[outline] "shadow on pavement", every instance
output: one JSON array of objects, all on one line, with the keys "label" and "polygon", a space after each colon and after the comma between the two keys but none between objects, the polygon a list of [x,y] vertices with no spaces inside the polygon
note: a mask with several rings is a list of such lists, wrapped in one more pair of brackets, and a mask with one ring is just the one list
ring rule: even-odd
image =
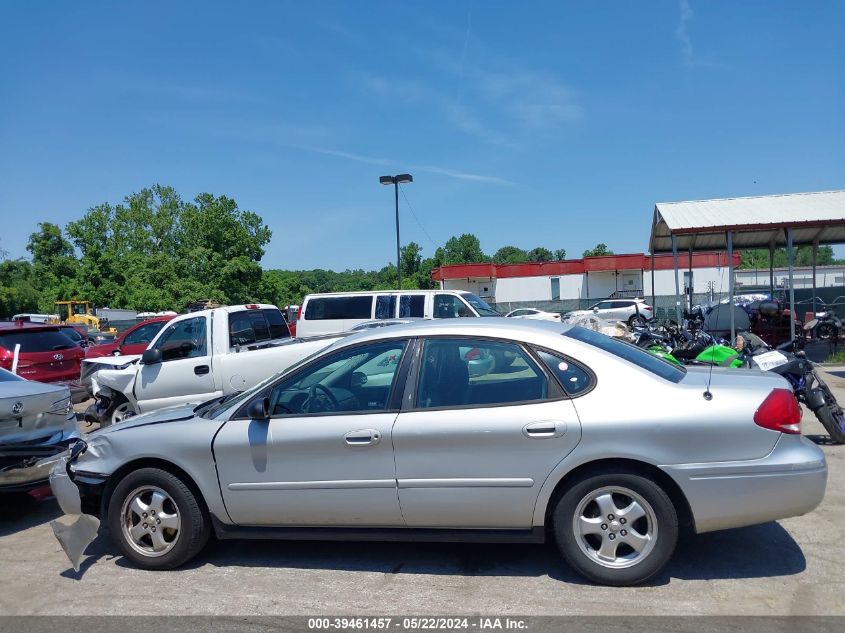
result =
[{"label": "shadow on pavement", "polygon": [[38,501],[25,493],[10,495],[5,495],[0,504],[0,537],[7,536],[40,525],[48,523],[63,514],[55,499]]},{"label": "shadow on pavement", "polygon": [[[553,544],[539,545],[511,544],[458,544],[375,542],[266,541],[212,541],[203,553],[184,568],[193,569],[209,565],[217,567],[259,567],[374,572],[388,574],[418,574],[472,576],[534,577],[548,576],[553,579],[572,584],[590,584],[564,564]],[[772,522],[761,525],[682,538],[667,570],[647,584],[651,586],[667,584],[671,578],[709,580],[788,576],[805,570],[806,562],[799,546],[779,524]],[[121,557],[116,560],[117,565],[131,567],[130,563]],[[102,535],[89,549],[93,547],[102,541]]]}]

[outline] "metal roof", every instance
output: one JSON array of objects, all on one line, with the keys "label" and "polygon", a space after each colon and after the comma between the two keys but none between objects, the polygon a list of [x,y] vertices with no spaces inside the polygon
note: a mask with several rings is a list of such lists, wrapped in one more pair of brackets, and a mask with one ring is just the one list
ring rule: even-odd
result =
[{"label": "metal roof", "polygon": [[677,235],[678,250],[685,251],[692,247],[694,251],[722,249],[726,248],[726,231],[733,231],[733,248],[766,248],[770,245],[786,246],[786,228],[793,228],[793,244],[804,245],[815,243],[828,244],[845,242],[845,190],[829,191],[692,201],[661,203],[655,205],[649,248],[653,252],[667,252],[672,250],[671,235]]}]

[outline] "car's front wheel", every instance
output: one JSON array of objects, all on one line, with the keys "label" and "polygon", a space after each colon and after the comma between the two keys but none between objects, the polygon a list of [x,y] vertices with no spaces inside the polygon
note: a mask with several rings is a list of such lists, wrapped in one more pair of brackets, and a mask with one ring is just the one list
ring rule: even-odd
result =
[{"label": "car's front wheel", "polygon": [[113,539],[126,557],[139,567],[146,569],[171,569],[183,564],[195,556],[204,546],[210,534],[210,523],[200,502],[188,486],[178,477],[164,470],[156,468],[142,468],[131,473],[119,482],[111,495],[108,512],[108,524]]},{"label": "car's front wheel", "polygon": [[663,569],[673,554],[678,538],[678,521],[676,511],[669,497],[655,482],[642,476],[629,473],[591,475],[571,485],[560,498],[553,512],[553,527],[558,547],[567,563],[580,574],[598,583],[616,586],[636,585],[645,582]]}]

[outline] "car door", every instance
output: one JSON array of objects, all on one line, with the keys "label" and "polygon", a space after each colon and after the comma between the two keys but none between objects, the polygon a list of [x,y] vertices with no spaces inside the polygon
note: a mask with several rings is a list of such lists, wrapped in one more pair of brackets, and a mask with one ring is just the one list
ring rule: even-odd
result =
[{"label": "car door", "polygon": [[344,348],[312,362],[257,394],[256,398],[268,398],[271,416],[268,420],[249,419],[245,414],[248,403],[222,427],[213,444],[222,494],[230,517],[240,525],[398,527],[404,526],[397,495],[391,431],[398,412],[403,371],[399,372],[409,341],[397,340]]},{"label": "car door", "polygon": [[150,348],[157,349],[163,354],[161,362],[153,364],[141,364],[136,379],[134,391],[141,412],[178,404],[202,402],[223,394],[215,386],[211,368],[211,358],[206,315],[170,322]]},{"label": "car door", "polygon": [[[403,401],[403,408],[392,430],[400,505],[409,528],[531,528],[534,506],[542,484],[554,467],[572,451],[580,439],[580,426],[573,404],[528,351],[517,343],[470,338],[430,338],[424,342]],[[464,349],[480,350],[473,357],[505,355],[514,359],[510,364],[485,373],[473,371]]]}]

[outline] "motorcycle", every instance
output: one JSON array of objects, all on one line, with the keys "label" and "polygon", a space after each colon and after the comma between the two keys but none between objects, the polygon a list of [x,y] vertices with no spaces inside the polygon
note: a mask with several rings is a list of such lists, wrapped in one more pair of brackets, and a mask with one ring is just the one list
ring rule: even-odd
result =
[{"label": "motorcycle", "polygon": [[816,339],[824,339],[837,340],[842,329],[842,322],[834,312],[828,310],[821,312],[815,312],[815,318],[807,326],[811,328]]},{"label": "motorcycle", "polygon": [[695,358],[700,362],[708,362],[713,365],[754,368],[779,374],[788,381],[798,401],[804,404],[811,410],[828,433],[832,441],[837,444],[845,444],[845,414],[829,387],[819,375],[813,363],[807,359],[803,350],[795,351],[795,341],[788,341],[772,349],[754,334],[742,334],[743,344],[740,350],[718,343],[709,347]]}]

